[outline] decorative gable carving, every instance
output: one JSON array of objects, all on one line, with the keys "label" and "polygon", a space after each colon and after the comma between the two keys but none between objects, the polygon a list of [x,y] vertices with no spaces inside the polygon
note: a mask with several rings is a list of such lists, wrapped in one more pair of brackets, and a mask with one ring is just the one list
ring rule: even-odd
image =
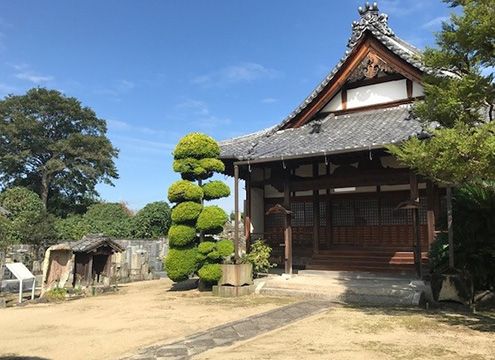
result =
[{"label": "decorative gable carving", "polygon": [[362,61],[350,75],[348,79],[349,82],[365,79],[370,79],[375,77],[381,72],[388,74],[392,74],[397,72],[393,68],[382,59],[379,55],[372,51],[370,51]]}]

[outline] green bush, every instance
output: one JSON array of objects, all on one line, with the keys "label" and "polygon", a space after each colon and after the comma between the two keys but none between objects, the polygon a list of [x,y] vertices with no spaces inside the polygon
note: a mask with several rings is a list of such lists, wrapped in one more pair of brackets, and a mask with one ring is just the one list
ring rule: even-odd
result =
[{"label": "green bush", "polygon": [[207,259],[211,260],[211,262],[216,263],[220,262],[220,261],[222,258],[221,254],[217,251],[216,250],[211,252],[206,255]]},{"label": "green bush", "polygon": [[155,239],[166,236],[171,224],[171,213],[170,206],[164,201],[157,201],[155,202],[149,203],[142,209],[138,212],[134,218],[133,225],[133,234],[135,238],[150,238]]},{"label": "green bush", "polygon": [[191,180],[202,179],[206,177],[207,171],[201,165],[199,160],[192,158],[187,158],[183,159],[178,159],[173,162],[173,169],[175,172],[179,172],[184,180],[188,180],[193,181]]},{"label": "green bush", "polygon": [[169,201],[173,202],[178,203],[186,201],[200,202],[203,196],[203,190],[199,186],[192,183],[186,180],[179,180],[172,184],[169,188],[168,193],[168,197]]},{"label": "green bush", "polygon": [[228,197],[230,194],[230,189],[226,184],[221,181],[212,181],[203,185],[204,199],[206,200],[210,200],[219,199],[224,197]]},{"label": "green bush", "polygon": [[49,301],[61,301],[65,300],[67,294],[67,290],[64,288],[55,288],[46,292],[44,295]]},{"label": "green bush", "polygon": [[173,225],[169,230],[168,236],[169,242],[170,247],[180,247],[185,246],[191,243],[195,239],[196,235],[196,230],[194,227],[186,225]]},{"label": "green bush", "polygon": [[205,241],[201,243],[200,243],[198,247],[198,252],[201,254],[205,254],[205,255],[215,250],[217,243],[209,241]]},{"label": "green bush", "polygon": [[231,255],[234,251],[234,244],[231,240],[227,239],[222,239],[217,242],[216,246],[216,250],[220,253],[221,257],[227,257]]},{"label": "green bush", "polygon": [[198,272],[198,275],[202,281],[212,284],[213,283],[217,283],[220,279],[222,275],[222,271],[220,265],[218,264],[204,264]]},{"label": "green bush", "polygon": [[173,153],[174,159],[182,159],[190,157],[198,159],[207,158],[216,158],[220,154],[220,150],[218,145],[214,139],[204,134],[200,133],[191,133],[181,138],[175,149]]},{"label": "green bush", "polygon": [[244,262],[249,262],[253,264],[253,270],[255,277],[259,273],[268,273],[269,269],[275,267],[276,265],[269,262],[269,260],[272,249],[264,240],[258,239],[251,246],[250,252],[243,258]]},{"label": "green bush", "polygon": [[201,204],[189,201],[187,202],[180,203],[172,209],[171,216],[173,222],[177,224],[180,223],[194,223],[197,219],[201,212],[203,208]]},{"label": "green bush", "polygon": [[165,269],[169,278],[175,282],[187,280],[191,274],[195,273],[197,266],[197,247],[182,249],[170,249],[168,254],[165,260]]},{"label": "green bush", "polygon": [[206,172],[211,174],[215,172],[219,173],[223,173],[225,171],[225,167],[224,163],[220,160],[215,158],[205,158],[200,160],[200,164],[202,168],[204,168]]},{"label": "green bush", "polygon": [[208,206],[203,208],[203,210],[198,218],[196,225],[198,230],[203,231],[207,234],[217,234],[223,231],[223,226],[227,220],[227,215],[225,211],[217,206]]}]

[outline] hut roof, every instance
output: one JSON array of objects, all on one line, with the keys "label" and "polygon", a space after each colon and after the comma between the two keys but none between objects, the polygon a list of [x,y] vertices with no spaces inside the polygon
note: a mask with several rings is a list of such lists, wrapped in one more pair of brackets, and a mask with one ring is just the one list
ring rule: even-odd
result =
[{"label": "hut roof", "polygon": [[111,247],[114,251],[118,252],[122,252],[125,250],[123,246],[103,234],[90,234],[83,237],[83,239],[72,244],[72,250],[75,252],[89,252],[98,248],[105,246]]}]

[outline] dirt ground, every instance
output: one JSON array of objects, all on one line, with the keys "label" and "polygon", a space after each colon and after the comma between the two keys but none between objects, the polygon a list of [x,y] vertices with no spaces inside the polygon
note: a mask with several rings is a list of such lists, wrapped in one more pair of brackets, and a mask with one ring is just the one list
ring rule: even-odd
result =
[{"label": "dirt ground", "polygon": [[292,299],[258,296],[229,299],[216,298],[207,293],[201,293],[196,290],[184,291],[169,291],[172,284],[170,280],[161,279],[154,281],[150,281],[121,285],[119,292],[60,303],[41,304],[10,308],[0,310],[0,357],[9,355],[24,356],[34,356],[51,360],[106,359],[122,356],[139,348],[159,342],[170,342],[190,334],[291,303]]},{"label": "dirt ground", "polygon": [[[41,304],[0,310],[0,360],[9,355],[37,357],[50,360],[105,359],[118,358],[150,344],[172,342],[190,334],[232,321],[292,303],[296,299],[259,296],[255,295],[236,299],[215,298],[208,293],[201,293],[196,290],[182,291],[170,291],[172,283],[168,280],[161,280],[123,285],[118,293],[98,296],[56,304]],[[432,310],[363,308],[336,306],[326,312],[287,326],[283,328],[228,347],[214,349],[199,355],[195,359],[332,359],[495,359],[495,313],[461,314]]]},{"label": "dirt ground", "polygon": [[388,359],[495,359],[495,313],[459,314],[444,312],[407,309],[403,310],[368,308],[356,308],[336,307],[322,314],[309,318],[275,331],[229,347],[215,349],[194,357],[195,360],[248,359],[361,359],[371,360]]}]

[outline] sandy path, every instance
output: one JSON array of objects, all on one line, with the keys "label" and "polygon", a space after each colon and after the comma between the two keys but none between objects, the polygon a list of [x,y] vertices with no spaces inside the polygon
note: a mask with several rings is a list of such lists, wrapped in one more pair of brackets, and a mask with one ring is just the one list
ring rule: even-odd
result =
[{"label": "sandy path", "polygon": [[216,298],[207,293],[201,293],[197,291],[173,292],[168,291],[171,285],[170,280],[162,279],[155,281],[141,282],[123,285],[119,293],[105,295],[56,304],[41,304],[0,310],[0,356],[10,354],[29,356],[36,356],[53,360],[104,359],[121,356],[138,348],[158,342],[169,342],[195,332],[288,304],[291,300],[271,297],[253,296],[236,299],[226,299]]},{"label": "sandy path", "polygon": [[411,310],[398,311],[394,310],[333,308],[327,312],[301,321],[281,329],[226,348],[217,348],[194,357],[195,360],[266,359],[279,360],[298,359],[364,359],[369,360],[408,359],[495,359],[495,314],[474,316],[468,315],[445,314],[432,312],[428,313]]}]

